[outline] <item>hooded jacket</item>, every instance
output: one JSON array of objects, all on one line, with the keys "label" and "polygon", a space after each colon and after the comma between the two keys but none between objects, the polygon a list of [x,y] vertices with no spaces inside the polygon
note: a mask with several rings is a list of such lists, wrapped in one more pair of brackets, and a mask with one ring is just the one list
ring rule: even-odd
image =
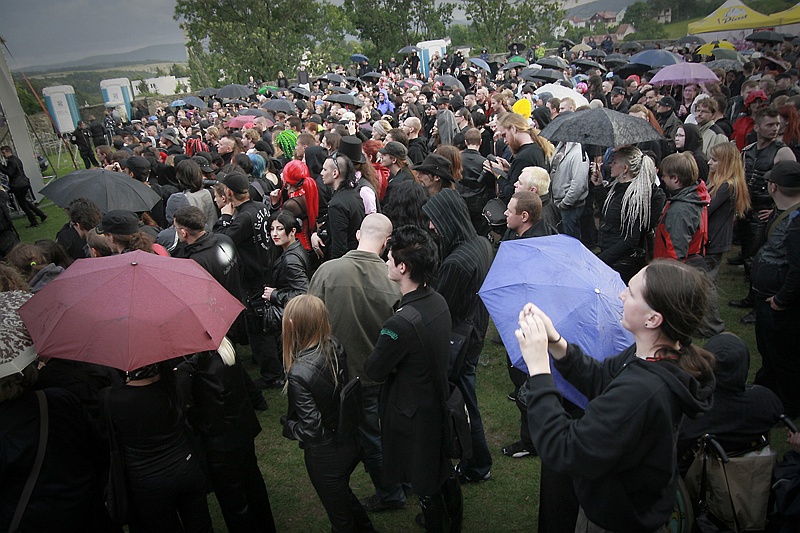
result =
[{"label": "hooded jacket", "polygon": [[682,124],[681,126],[684,130],[685,136],[684,147],[677,152],[689,151],[693,155],[698,167],[698,178],[703,181],[707,181],[709,170],[707,158],[703,151],[703,141],[700,130],[695,124]]},{"label": "hooded jacket", "polygon": [[700,181],[697,185],[692,185],[676,191],[669,197],[656,230],[654,248],[654,257],[675,259],[685,262],[693,256],[703,256],[705,252],[705,247],[708,237],[708,224],[707,207],[711,199],[704,182]]},{"label": "hooded jacket", "polygon": [[440,251],[441,263],[434,287],[447,301],[451,315],[453,328],[469,319],[473,321],[482,338],[488,326],[488,313],[478,296],[478,292],[487,274],[492,261],[492,248],[488,240],[478,236],[471,222],[466,204],[457,191],[450,189],[445,189],[431,197],[422,209],[433,224],[440,238]]},{"label": "hooded jacket", "polygon": [[581,143],[559,143],[551,164],[551,186],[550,190],[553,200],[560,209],[568,209],[584,205],[588,192],[589,158],[584,152]]},{"label": "hooded jacket", "polygon": [[530,377],[519,393],[525,399],[532,438],[541,458],[555,471],[572,476],[576,495],[589,520],[606,529],[621,532],[653,531],[667,523],[675,504],[678,478],[674,442],[683,416],[697,417],[711,406],[713,381],[701,383],[670,361],[646,361],[637,357],[634,345],[618,355],[599,362],[585,355],[578,346],[569,344],[566,356],[554,364],[563,376],[590,400],[583,417],[576,420],[566,414],[551,374],[541,374]]},{"label": "hooded jacket", "polygon": [[743,449],[766,433],[774,426],[778,416],[784,411],[781,401],[770,389],[759,385],[750,385],[746,384],[750,362],[750,355],[746,344],[736,335],[727,332],[712,337],[704,347],[714,355],[716,360],[714,371],[716,382],[712,407],[700,418],[683,421],[678,442],[678,455],[695,446],[698,438],[707,433],[713,433],[725,450],[731,452]]},{"label": "hooded jacket", "polygon": [[698,125],[703,141],[703,151],[707,158],[712,147],[730,141],[723,133],[718,133],[719,128],[715,127],[715,121],[711,120],[702,125]]},{"label": "hooded jacket", "polygon": [[192,259],[198,263],[231,294],[238,299],[243,299],[241,280],[241,266],[236,248],[230,238],[225,235],[219,234],[206,233],[200,237],[194,243],[177,247],[172,256],[176,258],[187,258]]}]

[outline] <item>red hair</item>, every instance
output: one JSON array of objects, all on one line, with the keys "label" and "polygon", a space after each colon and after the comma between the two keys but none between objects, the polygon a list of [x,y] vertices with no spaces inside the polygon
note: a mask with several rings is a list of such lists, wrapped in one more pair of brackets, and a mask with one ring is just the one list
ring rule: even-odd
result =
[{"label": "red hair", "polygon": [[306,249],[310,249],[310,235],[315,231],[319,205],[319,196],[316,183],[310,175],[310,172],[306,164],[298,160],[292,160],[283,169],[282,176],[284,183],[299,188],[289,193],[290,198],[301,196],[305,197],[307,220],[304,221],[302,231],[298,236]]},{"label": "red hair", "polygon": [[782,139],[785,144],[792,146],[800,141],[800,119],[796,107],[793,105],[784,105],[779,110],[779,115],[787,122]]}]

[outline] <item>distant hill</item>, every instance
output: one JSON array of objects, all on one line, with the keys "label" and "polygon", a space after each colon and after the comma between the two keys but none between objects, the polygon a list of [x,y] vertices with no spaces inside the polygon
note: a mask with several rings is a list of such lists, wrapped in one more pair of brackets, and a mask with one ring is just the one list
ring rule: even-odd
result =
[{"label": "distant hill", "polygon": [[184,63],[188,60],[185,46],[182,42],[173,44],[149,46],[128,52],[103,55],[91,56],[80,60],[56,64],[31,66],[24,68],[27,73],[40,72],[48,72],[69,71],[81,69],[95,69],[108,68],[149,62],[156,63]]}]

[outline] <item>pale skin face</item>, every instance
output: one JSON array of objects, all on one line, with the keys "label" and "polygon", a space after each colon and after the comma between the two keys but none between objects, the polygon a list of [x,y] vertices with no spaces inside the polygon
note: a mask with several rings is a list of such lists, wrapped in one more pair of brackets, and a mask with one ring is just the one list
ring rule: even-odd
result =
[{"label": "pale skin face", "polygon": [[513,197],[509,202],[506,210],[504,214],[506,217],[507,223],[507,227],[516,232],[520,230],[527,221],[527,212],[518,213],[517,208],[517,200]]},{"label": "pale skin face", "polygon": [[271,224],[270,235],[274,243],[284,249],[288,248],[296,239],[296,229],[294,228],[287,234],[284,225],[277,220],[274,220]]},{"label": "pale skin face", "polygon": [[709,171],[713,173],[716,173],[718,165],[718,160],[714,157],[713,153],[709,158],[708,161]]},{"label": "pale skin face", "polygon": [[396,264],[391,251],[388,251],[388,258],[386,262],[388,269],[388,278],[392,281],[397,282],[401,279],[405,269],[404,263]]},{"label": "pale skin face", "polygon": [[611,177],[617,179],[623,177],[627,169],[627,165],[624,158],[620,156],[615,156],[610,163],[610,173]]},{"label": "pale skin face", "polygon": [[685,145],[685,131],[683,128],[679,128],[676,132],[675,140],[676,148],[681,149],[683,149]]},{"label": "pale skin face", "polygon": [[321,175],[324,184],[332,186],[339,172],[336,164],[333,159],[329,158],[325,160],[321,173]]},{"label": "pale skin face", "polygon": [[695,116],[699,125],[705,124],[712,119],[713,114],[707,107],[698,105],[695,111]]},{"label": "pale skin face", "polygon": [[779,119],[776,117],[764,117],[761,122],[754,125],[754,129],[759,139],[766,142],[774,140],[777,136],[779,128]]},{"label": "pale skin face", "polygon": [[648,323],[652,324],[655,315],[659,315],[647,303],[644,298],[643,293],[645,286],[645,276],[646,268],[636,274],[630,281],[628,286],[619,296],[623,303],[623,309],[622,326],[634,333],[640,330],[646,329]]}]

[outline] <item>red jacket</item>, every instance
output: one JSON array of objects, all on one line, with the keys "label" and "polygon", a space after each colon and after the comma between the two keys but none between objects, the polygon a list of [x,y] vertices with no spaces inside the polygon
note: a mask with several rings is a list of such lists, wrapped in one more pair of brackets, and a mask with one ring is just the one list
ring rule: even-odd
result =
[{"label": "red jacket", "polygon": [[676,191],[669,197],[656,230],[654,248],[654,258],[671,258],[685,262],[694,256],[704,256],[708,233],[708,221],[707,208],[711,199],[704,182],[700,181],[697,185],[693,185]]}]

